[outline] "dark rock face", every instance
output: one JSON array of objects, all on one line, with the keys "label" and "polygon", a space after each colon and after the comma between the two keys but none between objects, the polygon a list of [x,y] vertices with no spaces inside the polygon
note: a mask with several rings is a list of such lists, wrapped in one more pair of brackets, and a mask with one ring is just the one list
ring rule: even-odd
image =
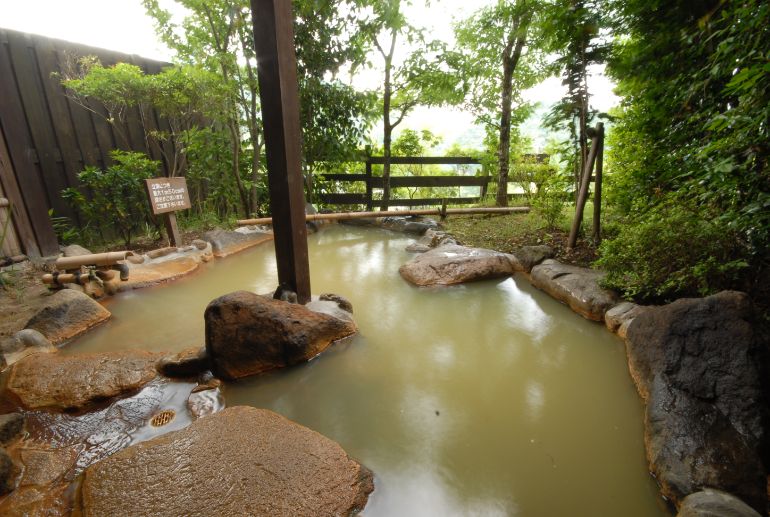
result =
[{"label": "dark rock face", "polygon": [[25,421],[24,416],[20,413],[7,413],[9,414],[0,415],[0,445],[4,446],[21,436],[24,431],[24,427]]},{"label": "dark rock face", "polygon": [[760,514],[737,498],[729,494],[715,490],[707,489],[688,496],[684,499],[676,517],[760,517]]},{"label": "dark rock face", "polygon": [[514,271],[510,256],[506,254],[490,250],[446,244],[416,257],[399,268],[399,272],[404,279],[418,286],[450,285],[493,278],[497,278],[511,275]]},{"label": "dark rock face", "polygon": [[533,267],[539,264],[545,260],[553,257],[555,253],[554,249],[547,245],[540,245],[536,246],[524,246],[513,252],[512,254],[516,270],[521,272],[530,273]]},{"label": "dark rock face", "polygon": [[235,379],[307,361],[322,352],[335,341],[353,334],[358,329],[353,322],[313,311],[303,305],[293,304],[244,291],[238,291],[213,300],[205,310],[206,348],[215,374],[226,379]]},{"label": "dark rock face", "polygon": [[51,343],[56,344],[76,336],[107,319],[111,316],[110,312],[86,294],[70,289],[64,289],[53,294],[45,307],[28,321],[25,328],[37,330],[45,336]]},{"label": "dark rock face", "polygon": [[125,449],[88,468],[84,474],[80,497],[83,515],[155,515],[172,516],[195,515],[249,516],[350,516],[363,509],[373,488],[372,473],[350,458],[340,446],[326,437],[270,411],[243,406],[230,408],[196,421],[189,427]]},{"label": "dark rock face", "polygon": [[6,494],[14,490],[18,476],[19,470],[13,462],[4,448],[0,448],[0,495]]},{"label": "dark rock face", "polygon": [[611,291],[601,288],[599,284],[605,274],[600,271],[563,264],[549,259],[531,269],[531,281],[534,286],[544,291],[556,299],[569,305],[571,309],[586,318],[595,321],[603,321],[606,311],[619,302],[617,295]]},{"label": "dark rock face", "polygon": [[703,487],[717,488],[736,495],[759,511],[764,511],[767,501],[766,477],[761,458],[765,445],[766,402],[762,384],[762,358],[765,336],[753,327],[751,305],[746,295],[736,292],[723,292],[703,299],[683,299],[665,306],[647,308],[634,318],[627,331],[626,342],[630,371],[640,393],[647,403],[645,419],[647,453],[652,472],[656,475],[664,494],[676,502]]}]

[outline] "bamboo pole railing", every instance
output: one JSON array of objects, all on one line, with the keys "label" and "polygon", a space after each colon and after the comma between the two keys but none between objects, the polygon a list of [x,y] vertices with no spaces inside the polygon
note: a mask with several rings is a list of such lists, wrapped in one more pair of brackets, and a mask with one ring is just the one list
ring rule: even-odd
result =
[{"label": "bamboo pole railing", "polygon": [[[442,217],[449,215],[503,214],[508,213],[529,213],[530,207],[491,207],[489,208],[469,208],[447,209],[438,208],[432,209],[405,210],[397,211],[381,211],[353,212],[318,214],[310,214],[306,215],[306,221],[325,220],[344,220],[366,218],[376,218],[394,216],[417,215],[430,215]],[[240,226],[255,225],[267,225],[272,223],[272,217],[238,220],[237,223]]]}]

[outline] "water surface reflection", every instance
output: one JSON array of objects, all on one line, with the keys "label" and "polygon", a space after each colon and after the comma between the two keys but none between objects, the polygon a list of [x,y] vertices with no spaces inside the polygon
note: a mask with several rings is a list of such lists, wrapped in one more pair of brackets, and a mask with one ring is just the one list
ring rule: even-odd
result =
[{"label": "water surface reflection", "polygon": [[[310,237],[312,292],[336,292],[352,300],[361,333],[305,365],[226,386],[227,405],[245,404],[272,409],[338,441],[349,453],[376,472],[376,489],[364,514],[371,516],[519,515],[524,516],[645,516],[665,515],[644,461],[641,405],[628,376],[622,343],[598,324],[589,323],[518,278],[437,289],[416,289],[398,276],[397,268],[411,256],[403,250],[411,239],[387,232],[338,226]],[[75,350],[137,347],[155,349],[182,348],[203,342],[203,310],[210,299],[238,288],[270,293],[277,283],[270,245],[208,265],[203,273],[169,286],[125,296],[109,304],[114,320],[73,346]]]}]

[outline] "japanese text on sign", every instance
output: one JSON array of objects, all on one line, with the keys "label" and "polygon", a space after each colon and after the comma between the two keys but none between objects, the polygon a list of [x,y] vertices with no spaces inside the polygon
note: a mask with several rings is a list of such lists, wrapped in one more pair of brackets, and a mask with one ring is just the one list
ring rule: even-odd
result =
[{"label": "japanese text on sign", "polygon": [[154,214],[158,214],[190,208],[190,202],[185,179],[183,178],[156,178],[146,180],[148,193]]}]

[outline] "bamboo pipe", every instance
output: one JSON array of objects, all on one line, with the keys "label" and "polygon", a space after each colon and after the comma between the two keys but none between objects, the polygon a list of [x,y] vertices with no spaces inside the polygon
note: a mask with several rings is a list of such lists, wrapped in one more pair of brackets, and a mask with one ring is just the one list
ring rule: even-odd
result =
[{"label": "bamboo pipe", "polygon": [[[434,209],[409,210],[401,211],[383,211],[355,212],[320,214],[310,214],[306,215],[306,221],[325,220],[344,220],[366,218],[376,218],[392,216],[419,215],[433,215],[437,216],[452,215],[461,215],[505,213],[527,213],[531,209],[528,207],[496,207],[492,208],[472,208],[450,209],[443,210],[438,208]],[[239,226],[272,224],[272,217],[266,217],[264,218],[237,220]]]},{"label": "bamboo pipe", "polygon": [[[59,274],[44,274],[42,278],[42,283],[49,285],[61,285],[69,283],[77,283],[84,285],[92,279],[89,274],[67,273],[63,273]],[[108,281],[114,279],[116,272],[112,270],[101,270],[94,272],[96,276],[103,281]]]},{"label": "bamboo pipe", "polygon": [[120,251],[118,252],[110,252],[98,254],[84,255],[69,257],[61,257],[56,260],[55,267],[60,270],[70,270],[79,268],[82,266],[109,266],[114,265],[130,256],[135,254],[130,251]]}]

